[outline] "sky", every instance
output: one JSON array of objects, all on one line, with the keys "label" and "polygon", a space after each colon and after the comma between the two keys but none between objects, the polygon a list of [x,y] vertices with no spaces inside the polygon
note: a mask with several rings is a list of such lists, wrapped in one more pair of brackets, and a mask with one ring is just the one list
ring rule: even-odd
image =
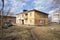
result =
[{"label": "sky", "polygon": [[[7,9],[11,8],[11,12],[15,13],[16,14],[23,11],[24,9],[28,10],[32,9],[36,9],[43,12],[50,13],[56,10],[60,9],[60,0],[4,0],[5,2],[4,6],[4,10],[9,10]],[[0,1],[0,8],[2,8],[2,4],[1,0]]]}]

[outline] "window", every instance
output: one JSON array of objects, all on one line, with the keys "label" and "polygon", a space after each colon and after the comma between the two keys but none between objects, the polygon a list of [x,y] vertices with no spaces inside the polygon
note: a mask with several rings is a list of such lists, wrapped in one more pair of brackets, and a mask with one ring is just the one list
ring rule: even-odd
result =
[{"label": "window", "polygon": [[44,20],[40,20],[38,21],[42,24],[46,22]]},{"label": "window", "polygon": [[24,14],[27,16],[29,14]]},{"label": "window", "polygon": [[24,20],[29,20],[27,18]]},{"label": "window", "polygon": [[38,21],[41,23],[43,23],[43,21],[41,20]]}]

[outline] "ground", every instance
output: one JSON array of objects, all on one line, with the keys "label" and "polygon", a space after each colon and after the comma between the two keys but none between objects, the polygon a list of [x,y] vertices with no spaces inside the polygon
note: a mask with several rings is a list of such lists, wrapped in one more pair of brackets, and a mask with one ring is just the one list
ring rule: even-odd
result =
[{"label": "ground", "polygon": [[[58,24],[52,24],[54,25],[48,24],[50,25],[38,26],[24,26],[26,25],[22,26],[23,25],[18,26],[14,26],[7,28],[3,29],[3,35],[4,33],[3,38],[3,40],[60,40],[60,25]],[[0,34],[1,35],[1,30],[0,28]],[[1,37],[0,35],[0,38],[0,40],[1,40]]]}]

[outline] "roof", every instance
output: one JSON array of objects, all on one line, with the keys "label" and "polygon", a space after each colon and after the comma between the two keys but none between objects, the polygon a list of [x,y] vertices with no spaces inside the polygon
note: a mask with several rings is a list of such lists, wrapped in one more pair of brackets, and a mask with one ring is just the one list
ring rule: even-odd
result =
[{"label": "roof", "polygon": [[23,13],[34,11],[38,12],[49,15],[47,13],[34,9],[30,10],[29,10],[16,14],[17,15]]},{"label": "roof", "polygon": [[[17,18],[15,16],[11,16],[7,15],[9,16],[3,15],[5,17],[10,17]],[[0,16],[2,16],[1,14]]]}]

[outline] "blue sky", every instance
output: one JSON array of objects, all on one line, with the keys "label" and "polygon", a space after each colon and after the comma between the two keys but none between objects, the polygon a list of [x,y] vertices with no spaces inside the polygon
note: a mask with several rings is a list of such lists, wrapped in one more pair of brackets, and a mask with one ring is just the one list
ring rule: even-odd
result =
[{"label": "blue sky", "polygon": [[[15,14],[20,12],[25,9],[30,10],[31,9],[35,9],[39,10],[43,12],[49,13],[55,10],[60,9],[60,0],[5,0],[5,4],[4,7],[5,5],[4,10],[9,10],[7,9],[11,8],[11,12],[14,12]],[[0,9],[2,5],[2,4],[1,0],[0,1]]]}]

